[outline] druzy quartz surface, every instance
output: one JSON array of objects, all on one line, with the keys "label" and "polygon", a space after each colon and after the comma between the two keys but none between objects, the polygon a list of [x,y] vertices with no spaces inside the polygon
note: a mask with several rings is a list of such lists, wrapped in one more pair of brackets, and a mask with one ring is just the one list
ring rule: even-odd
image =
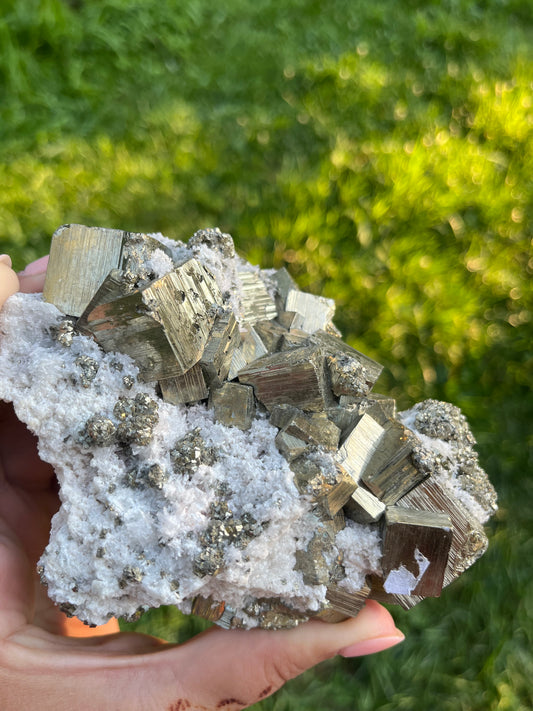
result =
[{"label": "druzy quartz surface", "polygon": [[486,550],[483,524],[496,509],[496,494],[478,462],[474,438],[462,413],[452,404],[429,400],[397,414],[394,400],[372,390],[383,367],[344,343],[333,322],[334,301],[300,291],[286,270],[260,270],[236,255],[232,238],[216,229],[200,230],[185,244],[161,236],[65,224],[54,235],[44,294],[11,296],[0,316],[0,398],[12,402],[18,417],[38,436],[40,457],[54,466],[60,486],[61,508],[53,519],[50,541],[37,567],[50,596],[64,611],[94,625],[115,616],[131,619],[148,608],[171,604],[227,627],[289,627],[313,616],[334,622],[357,613],[367,597],[411,607],[427,595],[436,596]]}]

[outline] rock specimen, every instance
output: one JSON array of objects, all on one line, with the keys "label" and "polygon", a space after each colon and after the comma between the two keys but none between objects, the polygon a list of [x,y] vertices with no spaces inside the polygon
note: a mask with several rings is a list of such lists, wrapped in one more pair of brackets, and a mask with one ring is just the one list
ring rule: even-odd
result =
[{"label": "rock specimen", "polygon": [[472,433],[457,407],[430,399],[399,415],[393,399],[371,392],[383,366],[344,343],[333,323],[334,301],[299,291],[285,269],[261,271],[236,255],[231,237],[215,229],[197,231],[186,245],[163,237],[68,224],[54,234],[44,295],[13,295],[0,315],[0,398],[13,402],[18,417],[38,436],[40,456],[54,466],[61,488],[62,507],[53,520],[50,542],[39,563],[40,577],[59,607],[93,625],[115,616],[131,619],[147,608],[170,603],[227,627],[288,627],[315,616],[332,622],[357,613],[368,597],[410,607],[426,596],[436,596],[483,553],[488,542],[481,526],[496,509],[496,495],[477,460]]}]

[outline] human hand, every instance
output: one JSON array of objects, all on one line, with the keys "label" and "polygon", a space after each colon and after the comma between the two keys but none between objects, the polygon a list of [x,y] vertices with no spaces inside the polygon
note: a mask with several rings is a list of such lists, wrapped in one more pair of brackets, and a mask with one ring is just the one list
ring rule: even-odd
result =
[{"label": "human hand", "polygon": [[[272,631],[258,630],[224,630],[214,627],[181,645],[170,644],[150,636],[134,633],[120,633],[115,620],[99,628],[89,629],[75,619],[67,619],[49,599],[36,574],[36,563],[48,541],[51,517],[58,508],[57,483],[52,468],[38,458],[35,438],[16,417],[10,405],[0,402],[0,704],[3,711],[37,708],[41,711],[155,711],[215,710],[237,711],[273,693],[287,681],[316,664],[335,655],[358,656],[387,649],[403,639],[389,613],[375,601],[369,601],[357,617],[338,624],[311,621],[291,630]],[[8,257],[0,256],[0,308],[7,298],[19,289],[27,292],[42,291],[47,258],[37,261],[16,277]]]}]

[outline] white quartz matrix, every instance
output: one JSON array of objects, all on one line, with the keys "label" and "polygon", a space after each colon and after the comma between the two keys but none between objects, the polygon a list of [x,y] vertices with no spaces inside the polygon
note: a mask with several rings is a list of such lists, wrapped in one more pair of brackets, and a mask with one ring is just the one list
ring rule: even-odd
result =
[{"label": "white quartz matrix", "polygon": [[[311,512],[311,503],[297,492],[288,463],[277,450],[273,440],[278,430],[259,417],[247,432],[217,424],[206,406],[175,406],[158,399],[153,385],[137,382],[134,363],[124,354],[104,353],[92,339],[76,334],[70,347],[59,344],[52,331],[64,316],[38,294],[17,294],[10,298],[0,314],[0,399],[12,402],[17,415],[39,438],[39,456],[53,466],[60,484],[61,508],[53,519],[50,541],[40,561],[42,576],[52,599],[89,624],[104,624],[111,616],[130,617],[140,610],[172,603],[188,614],[195,596],[222,601],[235,610],[247,627],[258,624],[242,610],[255,599],[275,597],[304,613],[323,607],[327,588],[322,585],[305,585],[300,571],[295,569],[295,550],[305,550],[318,522]],[[137,393],[145,393],[158,402],[158,421],[148,446],[131,445],[129,450],[114,443],[106,446],[87,445],[85,426],[93,415],[113,417],[113,409],[119,397],[134,398]],[[209,506],[222,498],[236,518],[248,513],[255,520],[256,536],[242,549],[230,543],[224,549],[224,564],[219,574],[199,576],[193,572],[194,560],[201,550],[200,538],[212,520]],[[346,561],[347,587],[356,589],[363,584],[365,574],[379,570],[380,543],[378,532],[353,523],[338,536],[337,548]],[[199,466],[190,477],[173,471],[169,453],[175,442],[195,428],[200,428],[201,435],[217,454],[215,463]],[[158,464],[169,475],[160,488],[131,486],[132,472]],[[82,386],[78,356],[88,356],[98,362],[97,374],[87,387]],[[133,385],[128,390],[123,376],[132,376]]]}]

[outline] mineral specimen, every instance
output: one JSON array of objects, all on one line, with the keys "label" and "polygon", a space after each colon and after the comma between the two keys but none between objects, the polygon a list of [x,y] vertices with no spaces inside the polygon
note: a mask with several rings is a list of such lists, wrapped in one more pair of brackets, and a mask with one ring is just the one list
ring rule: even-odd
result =
[{"label": "mineral specimen", "polygon": [[38,569],[51,597],[63,610],[95,625],[117,615],[132,620],[144,609],[168,603],[226,627],[291,627],[312,616],[334,622],[356,614],[369,597],[410,608],[426,596],[436,596],[486,550],[487,542],[482,525],[496,509],[496,495],[473,450],[474,439],[463,415],[451,404],[429,400],[397,415],[394,399],[372,392],[383,366],[344,343],[333,323],[334,301],[300,291],[286,270],[262,271],[237,256],[231,236],[216,229],[198,230],[186,244],[163,237],[68,224],[54,234],[44,295],[14,295],[0,314],[0,398],[13,402],[17,415],[38,435],[40,456],[56,468],[63,505],[53,521],[50,541]]}]

